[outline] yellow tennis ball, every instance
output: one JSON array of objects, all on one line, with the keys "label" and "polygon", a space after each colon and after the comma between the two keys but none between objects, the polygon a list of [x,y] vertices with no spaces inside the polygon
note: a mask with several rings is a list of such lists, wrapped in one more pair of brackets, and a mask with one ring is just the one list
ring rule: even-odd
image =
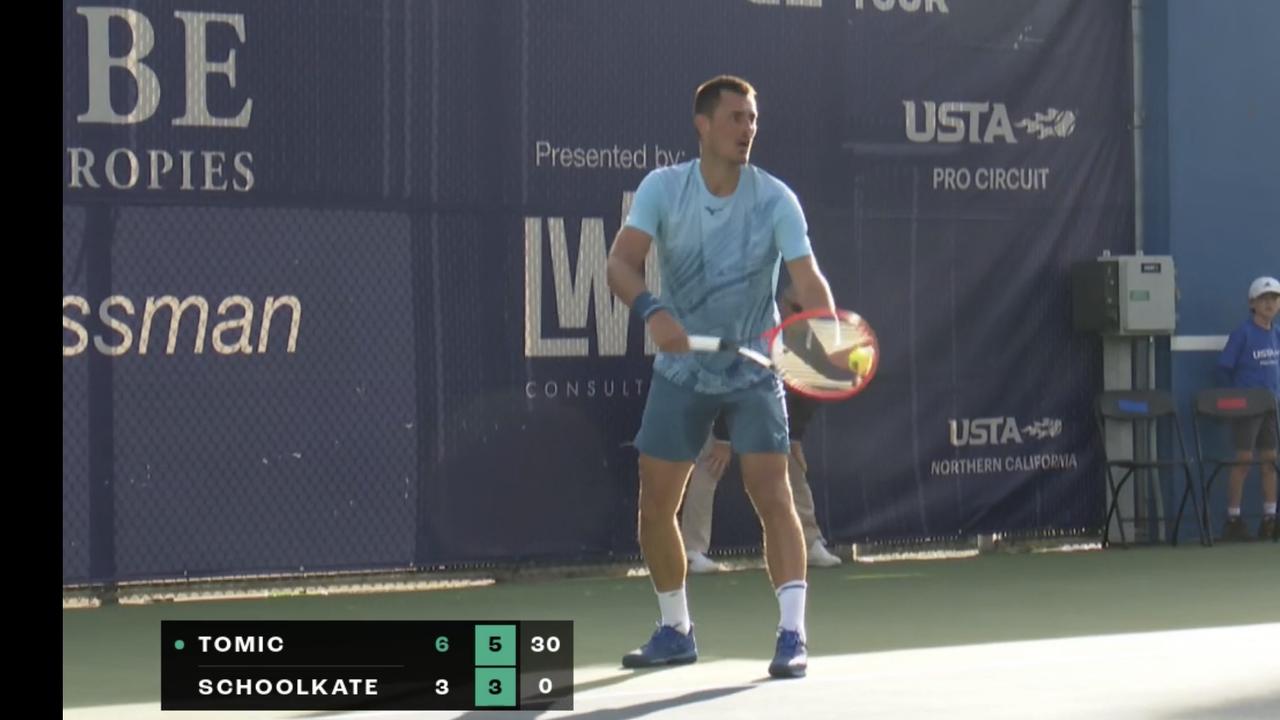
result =
[{"label": "yellow tennis ball", "polygon": [[851,371],[860,376],[865,376],[870,370],[874,356],[874,352],[872,348],[868,346],[860,346],[855,348],[849,353],[848,364]]}]

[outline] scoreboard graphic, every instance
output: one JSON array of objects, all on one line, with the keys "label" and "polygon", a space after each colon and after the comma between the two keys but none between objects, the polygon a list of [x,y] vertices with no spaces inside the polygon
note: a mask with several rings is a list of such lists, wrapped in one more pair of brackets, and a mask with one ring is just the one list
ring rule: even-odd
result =
[{"label": "scoreboard graphic", "polygon": [[569,621],[484,621],[163,621],[162,626],[162,710],[573,710],[573,623]]}]

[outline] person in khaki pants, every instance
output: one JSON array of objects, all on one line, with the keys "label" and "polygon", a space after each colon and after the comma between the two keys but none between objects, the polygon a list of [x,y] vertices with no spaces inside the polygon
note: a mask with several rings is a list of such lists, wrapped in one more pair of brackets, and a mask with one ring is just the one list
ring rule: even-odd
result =
[{"label": "person in khaki pants", "polygon": [[[705,554],[709,550],[715,489],[730,460],[729,432],[723,415],[717,417],[713,429],[694,466],[685,495],[681,519],[681,533],[684,539],[689,572],[706,573],[722,571],[726,566],[711,559]],[[804,535],[808,565],[814,567],[829,567],[841,564],[842,560],[827,549],[816,519],[814,500],[807,479],[807,462],[803,453],[802,437],[818,403],[787,390],[786,399],[790,439],[790,451],[788,459],[788,476],[795,507]]]}]

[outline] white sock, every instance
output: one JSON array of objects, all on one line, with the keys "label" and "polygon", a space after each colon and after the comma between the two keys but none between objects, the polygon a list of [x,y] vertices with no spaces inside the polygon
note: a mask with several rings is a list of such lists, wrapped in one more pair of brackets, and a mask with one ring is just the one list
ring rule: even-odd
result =
[{"label": "white sock", "polygon": [[672,626],[681,633],[688,634],[691,627],[691,621],[688,609],[685,587],[682,586],[676,590],[668,592],[657,592],[662,618],[662,624]]},{"label": "white sock", "polygon": [[1264,515],[1273,516],[1277,514],[1277,503],[1263,503],[1263,511]]},{"label": "white sock", "polygon": [[1240,517],[1241,513],[1241,507],[1229,507],[1227,510],[1228,518],[1236,518]]},{"label": "white sock", "polygon": [[806,638],[805,627],[805,611],[807,584],[803,579],[785,583],[776,590],[780,609],[780,628],[784,630],[798,631],[802,640]]}]

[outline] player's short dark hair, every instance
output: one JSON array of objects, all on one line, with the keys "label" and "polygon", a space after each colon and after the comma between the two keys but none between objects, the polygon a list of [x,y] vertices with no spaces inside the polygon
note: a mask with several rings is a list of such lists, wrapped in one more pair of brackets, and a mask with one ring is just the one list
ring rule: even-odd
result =
[{"label": "player's short dark hair", "polygon": [[701,84],[696,90],[694,102],[694,115],[701,114],[710,117],[714,112],[719,103],[721,92],[726,90],[750,97],[756,94],[755,88],[748,82],[740,77],[729,75],[719,75]]}]

